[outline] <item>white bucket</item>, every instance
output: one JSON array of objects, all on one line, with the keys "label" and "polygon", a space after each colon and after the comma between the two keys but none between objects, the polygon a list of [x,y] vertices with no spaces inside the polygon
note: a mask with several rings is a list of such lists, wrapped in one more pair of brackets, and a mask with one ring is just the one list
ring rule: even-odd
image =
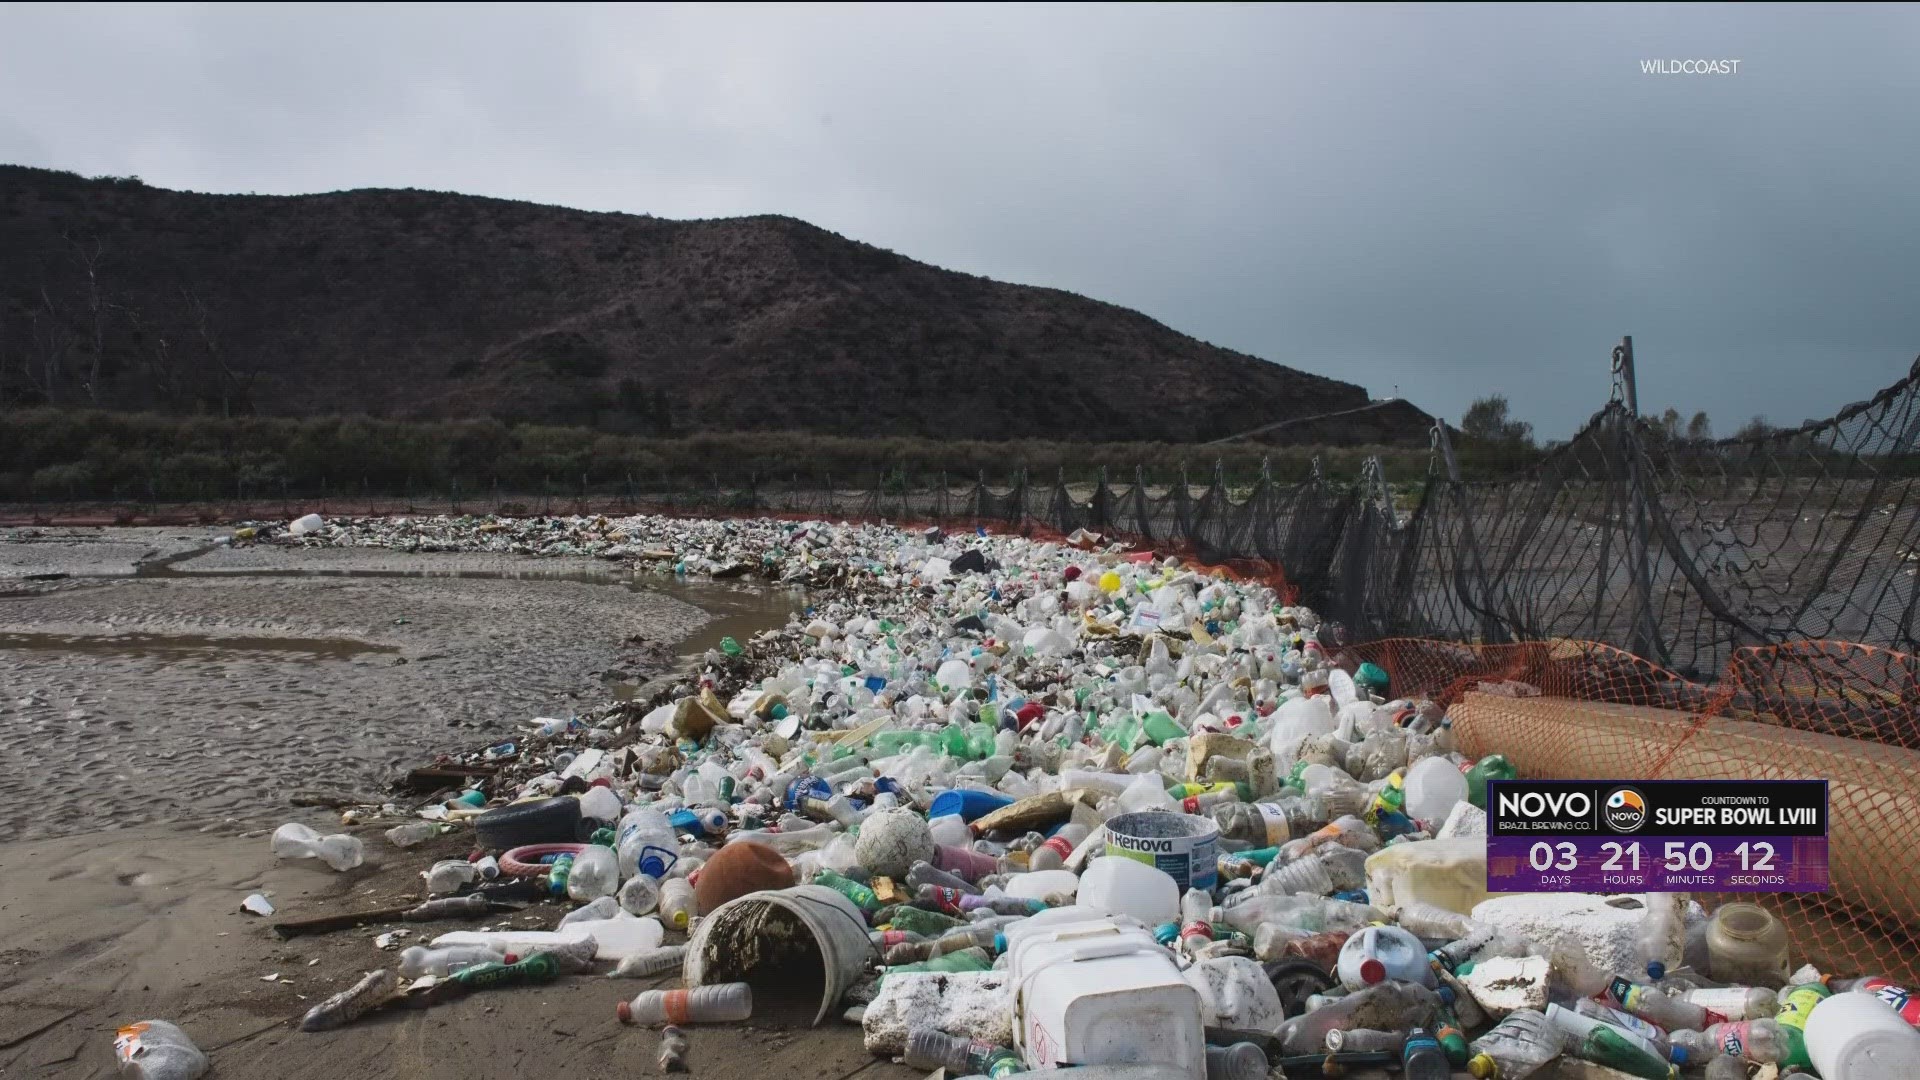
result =
[{"label": "white bucket", "polygon": [[1888,1003],[1869,993],[1843,992],[1818,1003],[1808,1015],[1804,1035],[1808,1055],[1821,1076],[1849,1080],[1907,1080],[1920,1075],[1920,1032],[1911,1027]]},{"label": "white bucket", "polygon": [[1122,857],[1154,867],[1171,877],[1182,894],[1190,888],[1212,889],[1217,881],[1217,843],[1219,828],[1212,819],[1195,815],[1155,812],[1120,814],[1106,822],[1106,850],[1109,855]]},{"label": "white bucket", "polygon": [[1008,971],[1014,985],[1014,1043],[1031,1070],[1068,1065],[1155,1064],[1171,1067],[1191,1080],[1205,1080],[1205,1041],[1200,994],[1184,978],[1168,952],[1154,943],[1145,929],[1103,921],[1064,923],[1024,934],[1010,946]]}]

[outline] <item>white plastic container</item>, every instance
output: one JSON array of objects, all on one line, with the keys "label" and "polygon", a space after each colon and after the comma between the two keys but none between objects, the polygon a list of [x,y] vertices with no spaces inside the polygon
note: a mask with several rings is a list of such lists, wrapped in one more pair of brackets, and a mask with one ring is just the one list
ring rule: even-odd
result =
[{"label": "white plastic container", "polygon": [[664,939],[665,929],[658,919],[623,916],[611,919],[577,922],[569,925],[565,932],[545,931],[458,931],[439,936],[431,943],[436,946],[477,945],[525,956],[559,944],[590,936],[596,941],[595,960],[614,961],[658,947]]},{"label": "white plastic container", "polygon": [[1350,990],[1360,990],[1388,979],[1417,983],[1430,988],[1436,984],[1426,951],[1417,937],[1397,927],[1369,926],[1353,934],[1341,948],[1337,968],[1341,983]]},{"label": "white plastic container", "polygon": [[1844,992],[1817,1003],[1807,1017],[1804,1038],[1808,1054],[1820,1076],[1842,1080],[1907,1080],[1920,1075],[1920,1032],[1908,1025],[1888,1003],[1869,993]]},{"label": "white plastic container", "polygon": [[287,529],[290,536],[298,537],[317,532],[324,528],[324,521],[319,514],[310,513],[292,521]]},{"label": "white plastic container", "polygon": [[1332,699],[1325,696],[1293,698],[1281,704],[1274,713],[1270,746],[1277,759],[1290,766],[1301,742],[1311,736],[1332,734],[1336,725]]},{"label": "white plastic container", "polygon": [[1010,897],[1026,899],[1044,899],[1055,895],[1075,896],[1082,884],[1080,878],[1068,871],[1062,870],[1042,870],[1010,876],[1002,890]]},{"label": "white plastic container", "polygon": [[1205,1043],[1200,994],[1182,976],[1169,953],[1154,943],[1146,930],[1103,921],[1067,923],[1021,934],[1017,943],[1010,942],[1009,975],[1015,991],[1014,1043],[1032,1070],[1066,1065],[1159,1064],[1184,1073],[1191,1080],[1205,1080]]},{"label": "white plastic container", "polygon": [[1180,889],[1172,877],[1152,866],[1127,858],[1109,855],[1094,859],[1078,881],[1077,905],[1105,914],[1120,914],[1129,916],[1151,926],[1179,919]]},{"label": "white plastic container", "polygon": [[1405,809],[1408,815],[1417,820],[1438,824],[1444,822],[1455,805],[1467,799],[1468,789],[1465,777],[1450,759],[1443,757],[1429,757],[1414,763],[1404,777]]}]

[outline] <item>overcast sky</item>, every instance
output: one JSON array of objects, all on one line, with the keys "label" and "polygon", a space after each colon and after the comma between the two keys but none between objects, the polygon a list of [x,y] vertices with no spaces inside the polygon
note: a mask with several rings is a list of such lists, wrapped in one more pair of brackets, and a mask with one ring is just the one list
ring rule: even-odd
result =
[{"label": "overcast sky", "polygon": [[[1194,337],[1362,384],[1456,418],[1474,395],[1499,391],[1546,436],[1564,436],[1607,400],[1609,348],[1623,332],[1635,335],[1643,408],[1708,409],[1722,434],[1757,412],[1779,423],[1826,415],[1902,376],[1920,349],[1920,7],[1552,7],[691,7],[40,7],[0,5],[0,161],[143,178],[154,185],[217,192],[299,193],[374,186],[441,189],[681,218],[782,212],[940,266],[1077,292],[1141,310]],[[1729,74],[1644,74],[1643,60],[1738,60]]]}]

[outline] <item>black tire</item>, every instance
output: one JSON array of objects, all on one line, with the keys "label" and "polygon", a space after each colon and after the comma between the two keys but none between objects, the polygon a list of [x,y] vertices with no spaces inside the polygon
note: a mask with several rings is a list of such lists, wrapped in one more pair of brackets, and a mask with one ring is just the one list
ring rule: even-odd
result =
[{"label": "black tire", "polygon": [[524,845],[578,842],[582,821],[579,799],[569,797],[556,797],[536,802],[512,805],[489,811],[475,819],[475,831],[480,847],[490,850],[503,850]]}]

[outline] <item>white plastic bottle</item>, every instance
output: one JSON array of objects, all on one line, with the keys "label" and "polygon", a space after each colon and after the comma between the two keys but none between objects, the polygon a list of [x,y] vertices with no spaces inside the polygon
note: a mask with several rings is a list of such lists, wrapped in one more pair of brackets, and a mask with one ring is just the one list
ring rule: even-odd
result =
[{"label": "white plastic bottle", "polygon": [[1353,934],[1342,947],[1338,963],[1338,973],[1342,984],[1350,990],[1357,990],[1391,979],[1432,987],[1436,983],[1426,952],[1417,937],[1398,927],[1370,926]]},{"label": "white plastic bottle", "polygon": [[697,903],[693,886],[683,878],[670,878],[662,884],[658,905],[659,917],[666,926],[672,929],[686,931],[691,920],[697,913]]},{"label": "white plastic bottle", "polygon": [[617,895],[617,902],[621,909],[635,916],[646,916],[656,911],[661,897],[661,882],[645,874],[637,874],[626,881],[620,888]]},{"label": "white plastic bottle", "polygon": [[205,1073],[209,1066],[207,1057],[178,1026],[162,1020],[146,1020],[122,1027],[117,1030],[114,1046],[120,1074],[138,1080],[194,1080]]},{"label": "white plastic bottle", "polygon": [[455,894],[462,888],[477,881],[481,873],[476,865],[465,860],[456,860],[437,861],[429,870],[422,872],[430,896],[442,896]]},{"label": "white plastic bottle", "polygon": [[677,836],[667,816],[658,810],[648,806],[634,807],[621,820],[616,830],[616,843],[619,873],[624,878],[643,872],[657,880],[665,878],[679,857],[681,849]]},{"label": "white plastic bottle", "polygon": [[576,855],[567,880],[567,892],[569,897],[577,902],[584,903],[612,895],[620,884],[619,869],[615,853],[609,848],[591,843]]},{"label": "white plastic bottle", "polygon": [[617,900],[610,896],[601,896],[588,903],[565,914],[557,925],[555,930],[563,930],[576,923],[598,921],[619,917],[621,912]]},{"label": "white plastic bottle", "polygon": [[438,834],[439,828],[435,823],[426,821],[415,821],[402,824],[386,830],[383,835],[397,847],[408,848],[418,844]]},{"label": "white plastic bottle", "polygon": [[752,1014],[752,992],[748,983],[737,982],[674,990],[650,990],[616,1006],[616,1014],[621,1022],[643,1024],[669,1023],[677,1025],[698,1022],[729,1022],[749,1019]]},{"label": "white plastic bottle", "polygon": [[488,963],[511,963],[514,959],[511,955],[481,946],[448,946],[433,948],[413,946],[402,951],[399,968],[401,975],[407,978],[419,978],[423,976],[445,977],[459,970]]},{"label": "white plastic bottle", "polygon": [[344,871],[359,866],[364,860],[364,846],[358,838],[342,833],[323,837],[310,827],[297,823],[288,823],[276,830],[271,840],[271,850],[277,856],[283,858],[318,858],[336,871]]}]

